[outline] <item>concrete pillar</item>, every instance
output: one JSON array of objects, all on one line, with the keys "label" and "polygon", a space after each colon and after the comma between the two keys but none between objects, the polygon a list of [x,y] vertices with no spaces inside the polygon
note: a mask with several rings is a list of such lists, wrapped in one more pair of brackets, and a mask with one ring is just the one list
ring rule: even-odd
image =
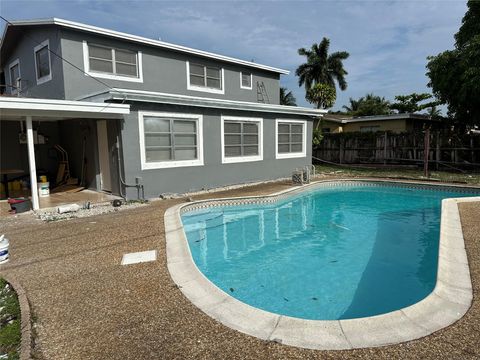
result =
[{"label": "concrete pillar", "polygon": [[30,173],[31,193],[32,204],[34,210],[39,210],[39,200],[37,183],[36,166],[35,156],[34,141],[33,131],[32,124],[32,119],[31,115],[26,117],[27,141],[28,153]]}]

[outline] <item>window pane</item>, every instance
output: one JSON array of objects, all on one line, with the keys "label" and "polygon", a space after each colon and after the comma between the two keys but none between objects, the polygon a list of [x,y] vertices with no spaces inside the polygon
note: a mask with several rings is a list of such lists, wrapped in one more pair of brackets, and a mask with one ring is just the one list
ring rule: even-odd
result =
[{"label": "window pane", "polygon": [[289,145],[287,144],[279,144],[278,147],[278,152],[281,153],[288,153],[289,151]]},{"label": "window pane", "polygon": [[196,121],[186,120],[174,120],[174,125],[173,125],[175,134],[176,133],[181,132],[191,133],[195,133],[196,131]]},{"label": "window pane", "polygon": [[294,142],[298,143],[302,143],[303,139],[303,135],[301,134],[292,134],[292,136],[291,141]]},{"label": "window pane", "polygon": [[221,78],[220,73],[220,69],[216,68],[207,67],[207,77],[209,77],[219,79]]},{"label": "window pane", "polygon": [[171,139],[169,134],[164,134],[166,135],[160,134],[145,134],[145,144],[147,147],[150,146],[171,146]]},{"label": "window pane", "polygon": [[291,140],[289,140],[289,135],[287,134],[279,134],[278,137],[278,142],[281,143],[287,143]]},{"label": "window pane", "polygon": [[89,51],[89,57],[92,57],[101,59],[112,60],[112,51],[110,48],[100,47],[92,45],[88,45]]},{"label": "window pane", "polygon": [[221,89],[221,85],[220,80],[216,79],[207,78],[207,87],[219,89]]},{"label": "window pane", "polygon": [[200,75],[200,76],[204,77],[204,67],[200,65],[194,64],[190,64],[190,74]]},{"label": "window pane", "polygon": [[230,157],[241,156],[241,146],[226,146],[225,149],[225,155],[226,157]]},{"label": "window pane", "polygon": [[256,134],[258,133],[258,124],[256,123],[244,123],[243,128],[243,129],[245,133]]},{"label": "window pane", "polygon": [[303,129],[303,126],[301,125],[291,125],[291,129],[292,133],[302,133]]},{"label": "window pane", "polygon": [[196,135],[194,134],[175,134],[174,137],[175,145],[176,147],[180,145],[191,145],[195,146],[196,144]]},{"label": "window pane", "polygon": [[115,58],[118,63],[118,61],[136,65],[137,61],[137,53],[135,52],[130,51],[126,50],[120,50],[116,49],[115,52]]},{"label": "window pane", "polygon": [[232,145],[241,144],[241,135],[225,135],[225,145]]},{"label": "window pane", "polygon": [[50,69],[49,58],[48,47],[46,46],[36,52],[37,77],[39,79],[50,74]]},{"label": "window pane", "polygon": [[144,131],[147,132],[169,132],[170,130],[170,120],[166,119],[151,117],[144,117]]},{"label": "window pane", "polygon": [[244,146],[244,156],[247,156],[258,155],[258,146],[256,145],[254,146]]},{"label": "window pane", "polygon": [[244,144],[258,144],[258,136],[256,135],[244,135],[243,140],[244,138]]},{"label": "window pane", "polygon": [[201,86],[205,86],[204,79],[203,75],[202,77],[200,77],[195,75],[191,75],[190,78],[190,84],[192,85]]},{"label": "window pane", "polygon": [[94,71],[104,72],[113,73],[113,64],[111,61],[107,61],[94,59],[90,59],[90,69]]},{"label": "window pane", "polygon": [[18,85],[15,83],[16,81],[19,77],[19,65],[17,64],[12,67],[10,71],[11,71],[11,78],[12,82],[14,82],[13,86],[14,86]]},{"label": "window pane", "polygon": [[175,160],[193,160],[197,159],[197,157],[196,148],[186,148],[180,149],[176,148],[175,151]]},{"label": "window pane", "polygon": [[224,125],[224,132],[227,133],[240,133],[241,131],[241,123],[237,122],[225,122]]},{"label": "window pane", "polygon": [[292,144],[291,147],[291,151],[294,152],[302,152],[302,144]]},{"label": "window pane", "polygon": [[287,133],[288,135],[289,131],[290,133],[289,126],[288,124],[279,124],[278,127],[278,132],[281,133]]},{"label": "window pane", "polygon": [[242,71],[242,86],[245,87],[251,87],[251,74],[249,73],[243,73]]},{"label": "window pane", "polygon": [[146,149],[146,162],[153,162],[170,160],[172,159],[171,154],[171,150],[172,149],[169,148],[165,149]]},{"label": "window pane", "polygon": [[122,75],[133,76],[137,76],[137,69],[136,65],[131,65],[119,63],[116,63],[116,73]]}]

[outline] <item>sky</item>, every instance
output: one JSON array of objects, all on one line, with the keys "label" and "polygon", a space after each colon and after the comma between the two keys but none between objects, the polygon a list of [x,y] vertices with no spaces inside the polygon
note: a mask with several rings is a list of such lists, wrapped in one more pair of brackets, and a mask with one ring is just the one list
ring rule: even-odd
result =
[{"label": "sky", "polygon": [[355,0],[288,1],[284,0],[242,1],[182,1],[62,0],[0,0],[0,14],[9,20],[57,17],[173,43],[289,70],[290,74],[281,76],[281,85],[292,91],[300,106],[312,106],[305,101],[305,89],[299,87],[295,69],[306,60],[296,52],[299,47],[309,47],[327,37],[331,40],[330,51],[347,51],[351,55],[344,63],[347,74],[348,88],[344,91],[337,91],[337,100],[333,109],[338,110],[348,103],[350,97],[355,99],[368,93],[382,96],[391,101],[395,95],[417,92],[429,92],[426,70],[427,57],[453,48],[454,40],[453,35],[457,32],[466,9],[466,0]]}]

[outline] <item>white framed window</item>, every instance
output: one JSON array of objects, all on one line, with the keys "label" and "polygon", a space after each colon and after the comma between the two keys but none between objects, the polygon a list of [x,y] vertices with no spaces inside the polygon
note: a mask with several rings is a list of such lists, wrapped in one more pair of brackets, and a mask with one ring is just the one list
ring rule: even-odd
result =
[{"label": "white framed window", "polygon": [[263,118],[221,116],[221,137],[222,159],[222,163],[233,163],[259,161],[263,160]]},{"label": "white framed window", "polygon": [[188,60],[186,63],[187,85],[187,89],[190,90],[214,93],[220,94],[224,94],[224,69],[219,67],[211,66],[207,66],[202,64],[196,63],[190,63]]},{"label": "white framed window", "polygon": [[15,59],[9,66],[10,86],[10,94],[14,95],[19,93],[21,91],[20,86],[21,88],[21,79],[20,64],[19,59]]},{"label": "white framed window", "polygon": [[169,113],[161,112],[138,112],[141,161],[141,170],[178,167],[197,166],[203,166],[203,116],[198,114]]},{"label": "white framed window", "polygon": [[275,146],[276,150],[276,159],[306,157],[307,122],[303,120],[276,119],[276,131],[275,138],[276,142]]},{"label": "white framed window", "polygon": [[142,59],[142,53],[139,51],[134,51],[109,47],[90,43],[83,41],[83,49],[85,72],[89,75],[94,77],[101,78],[133,82],[143,82]]},{"label": "white framed window", "polygon": [[36,73],[36,79],[37,85],[44,83],[52,79],[51,64],[50,52],[49,47],[49,40],[47,39],[35,47],[34,48],[35,69]]},{"label": "white framed window", "polygon": [[248,72],[243,71],[241,72],[240,73],[240,87],[241,89],[245,89],[252,90],[252,74]]}]

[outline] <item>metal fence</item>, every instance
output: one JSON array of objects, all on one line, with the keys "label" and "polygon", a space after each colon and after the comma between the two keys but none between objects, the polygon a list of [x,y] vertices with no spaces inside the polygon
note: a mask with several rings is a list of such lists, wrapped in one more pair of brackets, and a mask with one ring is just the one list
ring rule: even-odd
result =
[{"label": "metal fence", "polygon": [[458,134],[446,131],[431,131],[427,139],[424,132],[412,132],[396,134],[387,132],[365,133],[337,133],[325,134],[320,144],[313,149],[313,156],[324,161],[342,164],[362,163],[367,164],[419,164],[424,162],[425,150],[428,145],[428,161],[436,168],[449,167],[480,170],[480,134]]}]

